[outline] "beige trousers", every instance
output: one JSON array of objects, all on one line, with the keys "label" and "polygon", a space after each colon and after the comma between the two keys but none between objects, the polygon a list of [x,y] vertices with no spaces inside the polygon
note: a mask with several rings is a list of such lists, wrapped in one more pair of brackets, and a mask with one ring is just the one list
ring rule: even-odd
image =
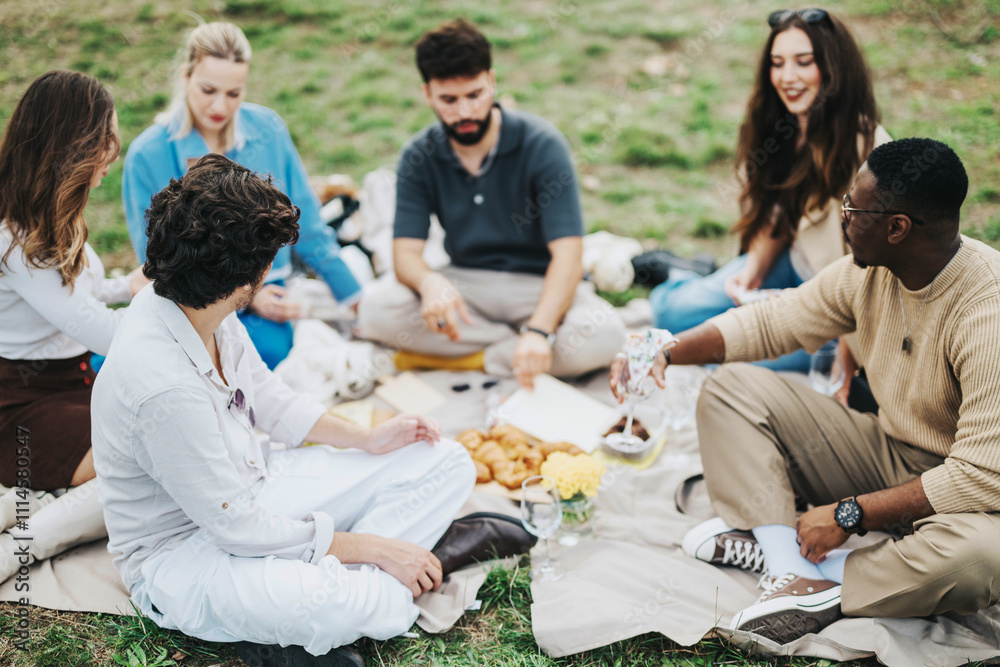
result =
[{"label": "beige trousers", "polygon": [[[386,276],[367,286],[359,307],[359,326],[362,336],[396,348],[437,356],[456,357],[483,351],[486,373],[509,377],[519,328],[527,322],[541,298],[543,278],[535,275],[453,267],[449,266],[440,271],[450,280],[467,304],[473,324],[459,323],[460,341],[451,341],[444,335],[427,329],[422,316],[420,299],[413,290],[397,282],[393,276]],[[575,376],[609,365],[615,354],[624,348],[625,327],[612,306],[596,294],[592,283],[582,282],[577,286],[573,302],[556,332],[551,374],[559,376]]]},{"label": "beige trousers", "polygon": [[[721,366],[704,385],[698,404],[697,420],[705,478],[715,511],[732,527],[746,529],[769,524],[796,525],[795,496],[815,505],[831,504],[843,498],[900,485],[944,461],[941,457],[885,435],[875,416],[847,409],[835,401],[763,368],[741,364]],[[846,560],[841,607],[846,615],[888,617],[924,616],[946,612],[973,613],[1000,601],[1000,514],[972,513],[968,514],[939,514],[917,521],[883,526],[892,538],[870,547],[855,550]]]}]

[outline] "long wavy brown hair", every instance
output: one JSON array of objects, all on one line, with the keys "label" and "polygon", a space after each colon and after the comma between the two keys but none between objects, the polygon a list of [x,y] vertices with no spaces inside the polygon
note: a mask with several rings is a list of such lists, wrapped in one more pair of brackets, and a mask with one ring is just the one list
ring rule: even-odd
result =
[{"label": "long wavy brown hair", "polygon": [[[852,34],[843,22],[829,14],[817,23],[808,23],[795,13],[772,29],[761,55],[754,88],[740,132],[736,165],[744,186],[740,196],[741,216],[733,229],[740,239],[741,252],[748,249],[751,241],[774,221],[771,237],[791,241],[795,236],[799,220],[804,213],[823,206],[830,198],[843,196],[864,158],[873,148],[875,131],[880,119],[875,100],[870,70]],[[801,131],[798,118],[787,110],[770,80],[772,46],[777,35],[792,28],[802,29],[811,40],[814,59],[822,75],[821,88],[809,112],[804,147],[797,149]],[[863,154],[858,153],[858,134],[864,137]]]},{"label": "long wavy brown hair", "polygon": [[51,71],[37,78],[19,100],[0,143],[0,220],[11,232],[14,241],[0,260],[1,271],[14,247],[21,247],[28,267],[57,268],[64,283],[71,288],[86,264],[84,248],[88,231],[83,215],[95,174],[117,155],[121,145],[113,124],[114,102],[108,91],[95,79],[77,72]]}]

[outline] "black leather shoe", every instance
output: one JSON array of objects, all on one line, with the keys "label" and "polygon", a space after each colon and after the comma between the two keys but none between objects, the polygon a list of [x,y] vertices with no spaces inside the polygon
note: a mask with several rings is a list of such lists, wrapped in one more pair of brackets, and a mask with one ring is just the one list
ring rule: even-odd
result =
[{"label": "black leather shoe", "polygon": [[336,647],[324,656],[315,656],[307,652],[303,647],[294,645],[286,647],[275,645],[265,645],[248,642],[238,642],[235,647],[238,654],[248,667],[364,667],[364,661],[358,652],[351,646]]},{"label": "black leather shoe", "polygon": [[444,576],[473,562],[502,558],[528,553],[537,542],[537,538],[524,529],[519,520],[505,515],[480,511],[455,520],[431,551],[440,560]]}]

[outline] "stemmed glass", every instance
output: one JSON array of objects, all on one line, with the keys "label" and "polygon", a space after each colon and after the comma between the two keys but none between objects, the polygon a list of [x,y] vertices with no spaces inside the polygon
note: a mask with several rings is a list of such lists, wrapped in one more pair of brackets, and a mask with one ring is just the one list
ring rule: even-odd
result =
[{"label": "stemmed glass", "polygon": [[832,396],[843,386],[845,379],[845,374],[843,365],[838,354],[839,347],[837,341],[833,340],[825,344],[812,356],[810,365],[809,378],[812,388],[818,392],[827,396]]},{"label": "stemmed glass", "polygon": [[[665,385],[661,402],[664,424],[675,436],[694,419],[699,389],[703,376],[691,368],[669,367],[664,377]],[[688,454],[672,450],[663,460],[663,465],[668,469],[684,468],[690,464],[692,457]]]},{"label": "stemmed glass", "polygon": [[622,374],[619,378],[618,385],[624,397],[626,406],[626,422],[622,433],[612,433],[605,437],[606,444],[614,450],[627,455],[640,453],[648,447],[648,443],[632,433],[632,428],[636,404],[648,398],[655,388],[655,382],[649,374],[640,383],[638,391],[630,391],[628,380],[628,364],[624,363],[622,367]]},{"label": "stemmed glass", "polygon": [[540,475],[527,478],[522,482],[521,509],[521,523],[527,531],[545,542],[545,559],[539,564],[533,562],[530,574],[533,581],[556,581],[563,575],[562,568],[550,557],[549,538],[555,534],[562,521],[562,512],[560,494],[553,479],[549,477]]}]

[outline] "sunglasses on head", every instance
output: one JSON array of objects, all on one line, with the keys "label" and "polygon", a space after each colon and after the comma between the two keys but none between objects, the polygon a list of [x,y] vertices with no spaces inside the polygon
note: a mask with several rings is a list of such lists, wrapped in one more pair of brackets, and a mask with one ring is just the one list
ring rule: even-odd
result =
[{"label": "sunglasses on head", "polygon": [[800,16],[806,23],[812,24],[821,22],[828,19],[828,14],[824,9],[818,8],[806,8],[797,10],[779,10],[771,13],[768,17],[768,23],[769,27],[773,28],[786,21],[796,15]]}]

